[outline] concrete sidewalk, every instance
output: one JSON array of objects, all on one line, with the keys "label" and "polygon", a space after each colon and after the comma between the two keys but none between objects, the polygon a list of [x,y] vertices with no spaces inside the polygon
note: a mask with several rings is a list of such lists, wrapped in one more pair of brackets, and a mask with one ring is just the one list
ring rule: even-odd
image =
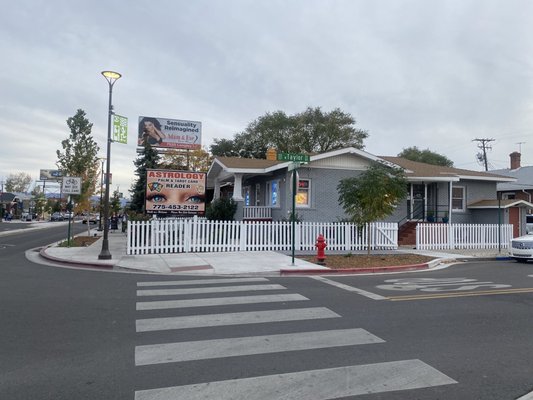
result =
[{"label": "concrete sidewalk", "polygon": [[[87,247],[73,247],[69,248],[52,246],[41,249],[41,256],[51,261],[81,266],[114,269],[124,269],[136,271],[167,274],[180,273],[188,273],[212,275],[223,274],[279,274],[280,270],[287,268],[319,270],[328,270],[328,268],[311,263],[295,258],[295,266],[292,265],[292,257],[271,251],[255,252],[194,253],[184,253],[141,255],[126,255],[126,234],[119,232],[109,232],[109,250],[112,256],[111,260],[98,260],[102,245],[102,238]],[[102,234],[94,229],[91,234]]]},{"label": "concrete sidewalk", "polygon": [[[112,256],[112,260],[99,260],[98,257],[103,243],[101,238],[90,246],[65,248],[52,245],[41,250],[41,256],[51,261],[83,267],[88,267],[165,274],[202,274],[206,275],[247,274],[256,274],[311,273],[319,274],[331,272],[329,268],[295,258],[293,266],[291,256],[273,251],[248,252],[200,253],[188,253],[141,255],[126,255],[126,234],[119,232],[109,232],[109,249]],[[451,262],[460,260],[477,259],[493,260],[500,258],[507,258],[506,254],[499,255],[497,250],[469,250],[440,252],[428,251],[418,251],[407,247],[386,253],[411,253],[425,255],[438,259],[428,264],[422,264],[409,269],[426,269],[434,267],[443,262]],[[101,235],[94,228],[90,235]],[[403,269],[399,267],[389,270],[396,272]],[[348,272],[338,270],[339,273]]]}]

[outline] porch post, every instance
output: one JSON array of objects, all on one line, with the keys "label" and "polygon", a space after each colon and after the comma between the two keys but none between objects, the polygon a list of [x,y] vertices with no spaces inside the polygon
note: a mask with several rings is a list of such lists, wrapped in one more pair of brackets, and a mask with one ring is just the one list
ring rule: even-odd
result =
[{"label": "porch post", "polygon": [[427,212],[428,206],[427,208],[428,200],[428,186],[426,182],[424,182],[424,216],[423,214],[424,221],[427,221]]},{"label": "porch post", "polygon": [[[449,184],[449,195],[448,214],[448,223],[451,224],[452,222],[452,197],[453,181],[450,181]],[[466,199],[465,200],[466,202]]]},{"label": "porch post", "polygon": [[215,200],[219,198],[220,198],[220,181],[217,179],[215,179],[214,194],[213,199]]},{"label": "porch post", "polygon": [[242,182],[243,174],[241,173],[235,173],[234,176],[234,183],[233,200],[238,201],[243,201],[244,199],[242,195]]}]

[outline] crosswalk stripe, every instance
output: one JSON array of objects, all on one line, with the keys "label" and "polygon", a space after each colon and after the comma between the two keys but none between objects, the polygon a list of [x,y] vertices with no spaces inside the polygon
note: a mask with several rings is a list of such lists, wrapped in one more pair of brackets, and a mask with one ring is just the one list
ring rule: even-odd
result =
[{"label": "crosswalk stripe", "polygon": [[192,280],[168,281],[154,281],[138,282],[137,287],[158,286],[177,286],[196,285],[219,284],[233,283],[252,282],[263,282],[269,280],[266,278],[222,278],[218,279]]},{"label": "crosswalk stripe", "polygon": [[228,313],[159,318],[142,319],[136,320],[136,332],[142,332],[164,330],[193,328],[219,326],[262,323],[273,322],[291,321],[340,317],[339,315],[324,307],[316,307],[312,308],[306,308],[283,310],[276,310],[232,313]]},{"label": "crosswalk stripe", "polygon": [[242,296],[195,299],[140,302],[136,302],[136,310],[140,311],[145,310],[168,309],[213,306],[245,304],[282,302],[297,301],[305,301],[310,299],[298,294],[276,294],[272,295]]},{"label": "crosswalk stripe", "polygon": [[217,358],[282,352],[357,345],[379,343],[385,342],[363,329],[357,328],[355,329],[348,329],[282,334],[196,341],[137,346],[135,350],[135,366]]},{"label": "crosswalk stripe", "polygon": [[457,383],[456,381],[421,361],[417,359],[342,367],[247,378],[137,391],[134,400],[268,400],[272,399],[281,400],[322,400],[340,398],[359,395],[430,387]]},{"label": "crosswalk stripe", "polygon": [[213,293],[248,291],[275,290],[287,289],[284,286],[276,284],[266,284],[264,285],[247,285],[233,286],[211,287],[206,288],[202,287],[198,288],[166,289],[157,289],[137,290],[137,296],[153,296],[176,295],[196,294]]}]

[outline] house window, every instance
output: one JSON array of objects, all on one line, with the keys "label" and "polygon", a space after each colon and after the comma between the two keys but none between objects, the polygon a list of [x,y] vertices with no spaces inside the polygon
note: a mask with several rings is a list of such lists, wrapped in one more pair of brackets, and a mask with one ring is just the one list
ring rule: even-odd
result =
[{"label": "house window", "polygon": [[279,183],[278,179],[273,181],[267,182],[267,205],[273,207],[279,207]]},{"label": "house window", "polygon": [[298,181],[298,185],[296,197],[296,205],[299,207],[309,207],[310,205],[310,180],[305,179],[301,179]]},{"label": "house window", "polygon": [[452,190],[452,210],[457,211],[464,211],[465,207],[465,188],[463,187],[453,187]]}]

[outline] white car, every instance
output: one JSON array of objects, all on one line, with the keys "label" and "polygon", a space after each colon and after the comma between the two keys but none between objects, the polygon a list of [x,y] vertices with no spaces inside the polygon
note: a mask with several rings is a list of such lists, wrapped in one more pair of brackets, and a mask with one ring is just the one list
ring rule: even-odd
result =
[{"label": "white car", "polygon": [[529,234],[527,235],[518,237],[511,240],[511,245],[509,251],[510,257],[514,259],[519,262],[526,262],[529,260],[533,260],[533,234]]}]

